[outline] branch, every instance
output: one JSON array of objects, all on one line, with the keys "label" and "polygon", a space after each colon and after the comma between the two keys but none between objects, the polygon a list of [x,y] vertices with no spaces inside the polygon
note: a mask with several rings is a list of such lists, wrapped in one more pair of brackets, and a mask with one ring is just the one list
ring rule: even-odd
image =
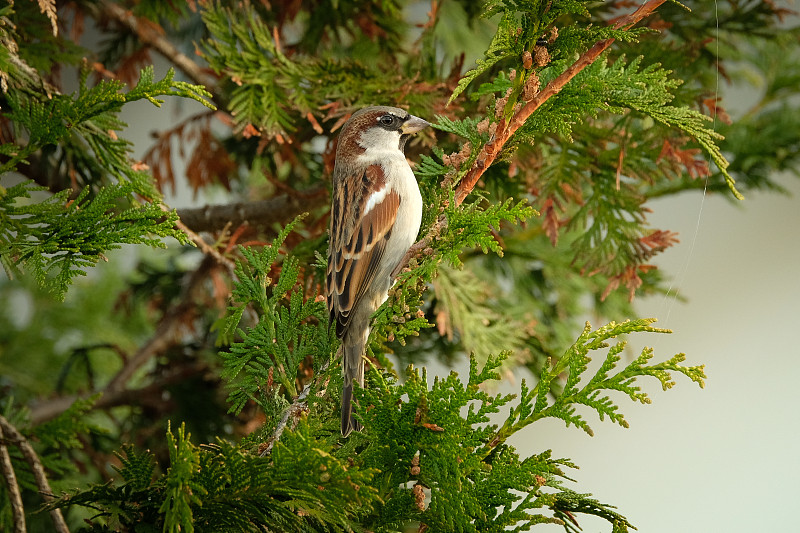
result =
[{"label": "branch", "polygon": [[[234,262],[222,255],[217,249],[205,242],[203,238],[184,224],[181,220],[178,220],[175,225],[189,237],[207,256],[211,256],[220,264],[226,267],[232,276],[235,268]],[[166,212],[171,211],[168,207],[162,204],[161,207]]]},{"label": "branch", "polygon": [[291,195],[287,194],[265,200],[221,205],[209,205],[199,208],[185,208],[177,210],[178,216],[183,224],[195,232],[208,232],[221,230],[229,224],[235,227],[245,224],[258,227],[266,227],[277,223],[282,225],[303,212],[322,206],[328,201],[327,187],[317,186],[300,193]]},{"label": "branch", "polygon": [[6,482],[9,497],[11,504],[11,512],[13,520],[15,533],[26,533],[26,526],[24,510],[22,502],[21,495],[9,453],[4,443],[5,442],[4,433],[0,426],[0,469]]},{"label": "branch", "polygon": [[95,18],[101,17],[113,20],[137,36],[141,42],[156,50],[172,63],[196,84],[202,85],[213,94],[215,100],[220,97],[217,86],[217,79],[208,73],[199,65],[179,50],[157,30],[156,26],[140,23],[139,19],[130,11],[116,4],[103,0],[95,6],[91,4],[85,5]]},{"label": "branch", "polygon": [[[35,451],[24,436],[6,419],[0,414],[0,432],[4,433],[4,438],[18,447],[29,465],[33,474],[38,488],[46,502],[50,502],[55,498],[49,484],[43,467]],[[54,524],[56,533],[69,533],[69,530],[64,520],[61,510],[56,508],[49,511]]]},{"label": "branch", "polygon": [[165,410],[165,403],[162,397],[165,387],[179,383],[185,382],[189,379],[209,372],[209,365],[203,362],[198,362],[191,365],[181,365],[167,370],[167,372],[151,383],[143,387],[135,389],[120,389],[106,393],[93,405],[93,409],[105,409],[125,405],[144,405]]},{"label": "branch", "polygon": [[322,365],[314,378],[306,384],[302,391],[290,406],[284,411],[283,416],[270,437],[266,442],[264,448],[259,452],[261,457],[267,456],[278,441],[284,431],[288,426],[290,420],[295,420],[299,417],[301,413],[307,409],[306,399],[312,386],[316,380],[316,377],[322,375],[329,367],[331,361],[330,359]]},{"label": "branch", "polygon": [[[506,143],[534,112],[550,98],[560,92],[562,88],[580,72],[599,58],[602,53],[612,45],[615,39],[611,38],[596,43],[576,61],[543,89],[532,97],[523,107],[512,116],[508,124],[503,120],[499,123],[494,136],[483,148],[470,169],[458,185],[455,195],[456,205],[460,205],[486,170],[491,165]],[[619,18],[614,25],[615,29],[634,25],[649,15],[667,0],[649,0],[633,13]]]},{"label": "branch", "polygon": [[[504,119],[500,120],[494,135],[482,148],[472,166],[463,177],[455,190],[455,205],[460,205],[472,191],[483,174],[491,165],[509,140],[531,115],[549,99],[559,93],[563,87],[585,68],[598,59],[601,54],[611,46],[616,39],[611,38],[596,43],[563,72],[529,100],[516,112],[512,116],[508,122]],[[411,247],[393,273],[395,277],[405,268],[412,257],[429,246],[432,240],[446,228],[447,221],[445,216],[441,216],[429,230],[425,237]],[[615,29],[632,26],[648,16],[667,0],[650,0],[643,4],[633,13],[620,17],[614,25]]]},{"label": "branch", "polygon": [[[138,369],[154,357],[173,345],[179,328],[184,322],[185,315],[191,310],[193,300],[203,289],[202,283],[206,278],[209,271],[215,265],[215,258],[206,255],[203,260],[195,271],[188,275],[177,304],[170,308],[160,322],[156,331],[147,343],[143,346],[130,358],[126,361],[123,367],[110,381],[103,390],[103,396],[94,406],[112,406],[114,401],[103,401],[106,395],[113,396],[110,400],[130,392],[126,390],[125,386]],[[79,398],[86,398],[97,391],[88,394],[64,396],[35,404],[31,408],[31,420],[33,424],[38,424],[51,419],[57,416],[68,408]]]},{"label": "branch", "polygon": [[[19,74],[24,75],[29,83],[34,86],[41,87],[49,97],[59,94],[59,89],[41,77],[38,71],[32,67],[23,59],[17,54],[17,47],[10,38],[0,38],[0,45],[6,48],[7,52],[6,60],[9,64],[17,69]],[[9,20],[8,24],[11,24]]]}]

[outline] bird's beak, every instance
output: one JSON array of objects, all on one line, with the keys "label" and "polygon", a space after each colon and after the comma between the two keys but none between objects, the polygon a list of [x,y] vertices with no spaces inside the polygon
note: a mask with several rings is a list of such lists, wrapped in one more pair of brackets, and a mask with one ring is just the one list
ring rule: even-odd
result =
[{"label": "bird's beak", "polygon": [[430,123],[418,117],[411,115],[409,115],[408,119],[404,122],[401,128],[401,133],[404,135],[409,135],[417,132],[421,130],[430,125]]}]

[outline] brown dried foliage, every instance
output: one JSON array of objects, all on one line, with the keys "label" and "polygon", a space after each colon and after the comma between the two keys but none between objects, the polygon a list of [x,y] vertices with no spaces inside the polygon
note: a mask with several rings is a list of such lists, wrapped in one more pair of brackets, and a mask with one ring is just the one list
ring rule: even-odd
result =
[{"label": "brown dried foliage", "polygon": [[177,156],[182,159],[187,159],[187,146],[194,146],[186,164],[185,175],[196,196],[199,190],[213,183],[218,183],[230,191],[230,181],[236,171],[236,165],[224,147],[211,130],[211,118],[217,114],[206,112],[192,117],[177,126],[160,134],[151,148],[144,156],[143,160],[151,167],[159,190],[164,191],[168,186],[174,194],[176,187],[176,181],[174,165],[175,159],[174,148],[177,144]]},{"label": "brown dried foliage", "polygon": [[633,300],[636,291],[643,283],[638,273],[644,273],[656,268],[654,265],[644,263],[657,254],[678,243],[677,233],[665,230],[656,230],[651,233],[642,237],[635,243],[636,257],[636,263],[626,266],[622,272],[610,278],[609,282],[601,296],[602,301],[614,290],[622,286],[627,287],[629,301]]},{"label": "brown dried foliage", "polygon": [[[666,139],[662,145],[662,149],[656,161],[668,160],[678,172],[682,167],[689,175],[693,179],[707,177],[711,175],[708,161],[699,157],[702,153],[699,148],[683,149],[676,146]],[[687,140],[683,139],[678,142],[685,144]]]},{"label": "brown dried foliage", "polygon": [[56,4],[55,0],[37,0],[38,5],[42,14],[44,14],[49,20],[51,25],[53,36],[58,36],[58,23],[56,9]]}]

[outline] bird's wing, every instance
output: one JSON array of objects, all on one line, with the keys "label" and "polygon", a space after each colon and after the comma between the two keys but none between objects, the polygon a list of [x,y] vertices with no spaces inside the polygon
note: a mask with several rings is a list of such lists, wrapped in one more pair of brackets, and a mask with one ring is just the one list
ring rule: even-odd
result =
[{"label": "bird's wing", "polygon": [[[335,322],[337,336],[342,337],[348,326],[353,312],[375,278],[400,207],[400,196],[386,184],[383,168],[379,165],[368,166],[358,183],[357,190],[348,190],[348,186],[344,184],[335,192],[332,213],[327,276],[328,305],[331,321]],[[360,204],[360,217],[353,221],[348,220],[349,214],[346,207]]]}]

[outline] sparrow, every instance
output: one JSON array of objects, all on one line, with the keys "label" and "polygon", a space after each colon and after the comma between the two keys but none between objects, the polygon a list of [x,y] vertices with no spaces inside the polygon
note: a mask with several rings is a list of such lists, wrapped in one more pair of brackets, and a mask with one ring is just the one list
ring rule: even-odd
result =
[{"label": "sparrow", "polygon": [[371,316],[388,297],[388,292],[393,282],[392,273],[415,240],[420,229],[422,213],[422,199],[417,182],[404,154],[404,147],[411,135],[428,126],[428,122],[399,108],[376,106],[362,109],[352,115],[343,127],[338,140],[332,183],[332,203],[330,220],[327,277],[327,300],[330,322],[341,342],[343,383],[341,411],[341,431],[344,437],[363,428],[353,415],[353,382],[364,385],[364,360],[371,324]]}]

